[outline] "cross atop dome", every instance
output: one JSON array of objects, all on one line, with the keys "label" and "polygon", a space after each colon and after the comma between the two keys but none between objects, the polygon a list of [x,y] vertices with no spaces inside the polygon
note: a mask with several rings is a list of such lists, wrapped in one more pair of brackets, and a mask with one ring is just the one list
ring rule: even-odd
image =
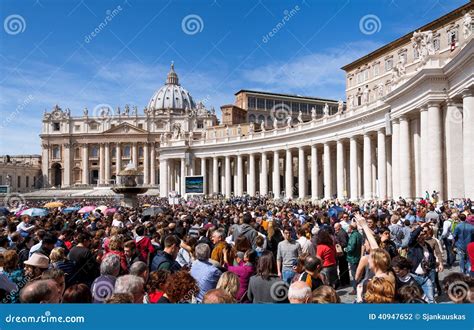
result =
[{"label": "cross atop dome", "polygon": [[174,69],[174,61],[171,62],[170,70],[167,77],[166,84],[179,85],[178,75],[176,73]]}]

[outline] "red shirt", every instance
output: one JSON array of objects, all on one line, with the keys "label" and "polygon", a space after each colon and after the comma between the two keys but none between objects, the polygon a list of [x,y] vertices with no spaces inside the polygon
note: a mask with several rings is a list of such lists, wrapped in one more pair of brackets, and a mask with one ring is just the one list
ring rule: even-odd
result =
[{"label": "red shirt", "polygon": [[157,303],[159,299],[163,296],[164,292],[162,291],[154,291],[156,292],[149,293],[149,302],[152,303]]},{"label": "red shirt", "polygon": [[474,242],[470,242],[467,246],[467,253],[470,261],[471,267],[470,271],[473,272],[474,272]]},{"label": "red shirt", "polygon": [[317,256],[321,258],[323,262],[323,267],[327,267],[332,266],[336,264],[336,251],[335,247],[331,247],[326,245],[320,244],[318,244],[317,247],[317,253],[316,251]]}]

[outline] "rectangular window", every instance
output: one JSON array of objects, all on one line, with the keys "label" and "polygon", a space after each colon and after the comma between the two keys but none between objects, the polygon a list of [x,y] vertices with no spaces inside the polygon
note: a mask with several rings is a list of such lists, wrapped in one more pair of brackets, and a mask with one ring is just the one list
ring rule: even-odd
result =
[{"label": "rectangular window", "polygon": [[54,146],[53,149],[53,155],[52,155],[54,159],[59,159],[60,157],[60,147],[58,146]]},{"label": "rectangular window", "polygon": [[26,176],[26,187],[30,186],[29,185],[29,176]]},{"label": "rectangular window", "polygon": [[434,49],[435,51],[439,51],[440,49],[440,40],[439,38],[435,38],[433,41]]},{"label": "rectangular window", "polygon": [[75,125],[74,128],[75,131],[80,131],[80,125]]},{"label": "rectangular window", "polygon": [[275,102],[273,99],[266,99],[266,108],[267,110],[271,110],[274,106]]},{"label": "rectangular window", "polygon": [[393,67],[393,59],[391,58],[387,59],[385,61],[385,71],[390,71]]},{"label": "rectangular window", "polygon": [[143,129],[143,124],[138,124],[138,128]]},{"label": "rectangular window", "polygon": [[257,109],[261,109],[264,110],[265,108],[265,99],[261,98],[257,98]]},{"label": "rectangular window", "polygon": [[369,69],[365,69],[367,70],[364,70],[364,81],[368,80],[369,78]]},{"label": "rectangular window", "polygon": [[299,103],[297,102],[292,102],[292,112],[295,114],[299,113]]},{"label": "rectangular window", "polygon": [[248,100],[248,109],[255,109],[256,107],[256,99],[253,97],[249,97]]},{"label": "rectangular window", "polygon": [[125,146],[123,150],[123,156],[126,158],[130,158],[131,151],[131,147],[129,146]]},{"label": "rectangular window", "polygon": [[53,125],[53,131],[60,131],[60,123],[56,122],[54,122]]},{"label": "rectangular window", "polygon": [[374,77],[378,76],[379,74],[379,64],[377,63],[378,64],[374,64],[373,69],[373,73]]},{"label": "rectangular window", "polygon": [[203,129],[204,128],[204,124],[203,121],[198,121],[197,124],[197,128],[199,129]]},{"label": "rectangular window", "polygon": [[300,109],[302,112],[302,113],[306,114],[308,111],[308,104],[304,103],[300,103]]},{"label": "rectangular window", "polygon": [[21,178],[19,175],[17,178],[17,187],[20,188],[21,186]]}]

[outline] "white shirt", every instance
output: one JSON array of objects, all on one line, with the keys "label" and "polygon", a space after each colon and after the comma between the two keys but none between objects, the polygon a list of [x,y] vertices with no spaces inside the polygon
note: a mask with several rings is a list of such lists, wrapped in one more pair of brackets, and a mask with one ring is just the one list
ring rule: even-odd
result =
[{"label": "white shirt", "polygon": [[112,227],[117,227],[122,228],[124,227],[124,223],[121,221],[114,219],[112,223]]},{"label": "white shirt", "polygon": [[452,240],[453,238],[453,236],[451,230],[452,225],[452,221],[453,220],[449,219],[445,221],[444,220],[443,226],[442,237],[445,237]]},{"label": "white shirt", "polygon": [[34,225],[29,225],[22,221],[17,226],[17,231],[20,232],[30,232],[28,231],[35,227]]},{"label": "white shirt", "polygon": [[302,253],[305,254],[305,253],[312,256],[315,256],[315,250],[310,240],[303,236],[302,236],[296,240],[300,244]]},{"label": "white shirt", "polygon": [[30,258],[33,254],[34,253],[38,250],[39,250],[42,244],[42,239],[40,242],[32,246],[29,252],[29,256]]}]

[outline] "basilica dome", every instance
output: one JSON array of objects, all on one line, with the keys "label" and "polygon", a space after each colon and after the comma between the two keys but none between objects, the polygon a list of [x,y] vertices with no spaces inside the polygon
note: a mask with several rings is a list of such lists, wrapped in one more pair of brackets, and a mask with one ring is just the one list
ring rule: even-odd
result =
[{"label": "basilica dome", "polygon": [[167,77],[166,84],[156,91],[150,100],[147,107],[149,110],[172,109],[196,109],[196,105],[190,93],[179,84],[179,80],[174,68],[173,62]]}]

